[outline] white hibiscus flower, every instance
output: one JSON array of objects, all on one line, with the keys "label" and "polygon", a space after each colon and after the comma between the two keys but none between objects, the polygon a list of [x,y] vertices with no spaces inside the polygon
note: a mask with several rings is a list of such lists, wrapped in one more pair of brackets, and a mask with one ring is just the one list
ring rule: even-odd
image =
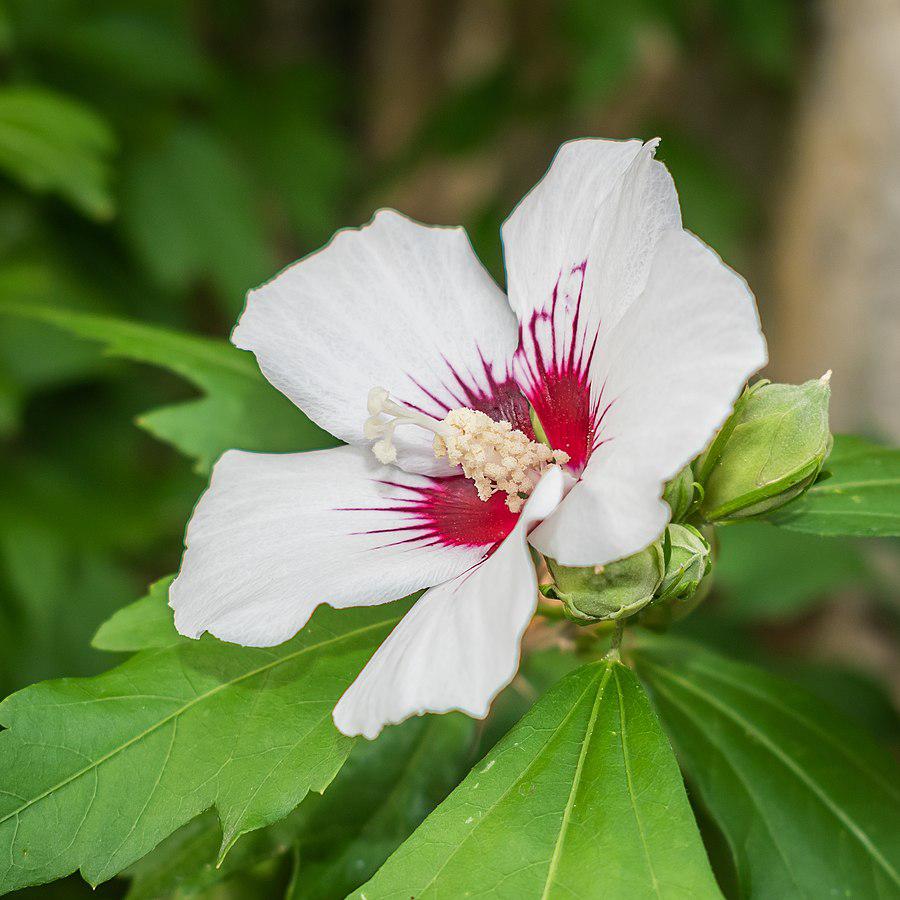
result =
[{"label": "white hibiscus flower", "polygon": [[753,296],[745,282],[682,226],[676,192],[665,167],[653,159],[656,142],[579,140],[563,145],[545,176],[502,226],[509,301],[478,262],[462,228],[429,227],[385,209],[363,228],[342,231],[327,245],[252,293],[231,340],[255,354],[266,377],[317,423],[349,445],[338,449],[294,454],[225,453],[189,524],[182,568],[170,592],[178,630],[194,638],[207,631],[224,640],[252,646],[276,645],[299,631],[320,602],[340,608],[383,603],[428,588],[367,664],[335,708],[334,719],[341,732],[374,738],[384,726],[421,713],[458,709],[480,718],[518,669],[520,639],[536,608],[536,577],[527,544],[567,565],[603,564],[637,552],[659,536],[669,517],[662,486],[702,449],[725,419],[745,380],[767,360]]}]

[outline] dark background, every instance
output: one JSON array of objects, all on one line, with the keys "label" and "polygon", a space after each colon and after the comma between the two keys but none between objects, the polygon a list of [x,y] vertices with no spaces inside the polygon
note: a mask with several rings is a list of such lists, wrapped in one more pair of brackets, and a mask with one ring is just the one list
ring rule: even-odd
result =
[{"label": "dark background", "polygon": [[[499,224],[519,197],[541,176],[560,141],[579,136],[663,138],[659,153],[679,187],[686,222],[754,286],[770,344],[772,377],[801,381],[833,368],[835,426],[896,440],[900,435],[896,369],[900,339],[897,302],[900,184],[896,148],[900,132],[900,8],[883,1],[797,3],[789,0],[371,0],[364,2],[113,0],[8,0],[0,13],[0,302],[71,307],[227,337],[248,289],[326,241],[337,227],[365,222],[377,206],[390,205],[428,222],[466,225],[477,250],[502,284]],[[205,482],[178,453],[134,426],[142,410],[192,395],[181,381],[156,369],[103,358],[95,347],[38,324],[0,315],[0,694],[44,678],[95,673],[111,663],[88,644],[99,622],[178,565],[184,524]],[[754,526],[724,532],[716,595],[684,626],[735,652],[772,661],[897,744],[897,545],[818,539]],[[32,896],[88,896],[90,889],[71,879]]]}]

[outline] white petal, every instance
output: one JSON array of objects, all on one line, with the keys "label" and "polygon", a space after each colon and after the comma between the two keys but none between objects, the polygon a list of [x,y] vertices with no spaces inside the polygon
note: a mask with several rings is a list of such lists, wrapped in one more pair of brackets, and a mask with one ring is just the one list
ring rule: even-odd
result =
[{"label": "white petal", "polygon": [[416,541],[419,532],[407,530],[414,521],[410,514],[396,511],[398,495],[429,484],[430,479],[378,465],[369,452],[350,447],[296,454],[261,454],[229,450],[215,466],[210,487],[198,503],[188,528],[181,570],[169,592],[178,631],[193,638],[208,631],[221,639],[250,646],[271,646],[288,639],[305,624],[316,607],[323,602],[339,608],[387,602],[456,576],[484,557],[486,546],[439,546],[430,535]]},{"label": "white petal", "polygon": [[649,142],[582,139],[562,144],[545,176],[520,203],[503,225],[502,233],[510,302],[523,324],[536,312],[549,310],[556,291],[560,301],[556,306],[557,342],[562,342],[581,298],[580,327],[586,330],[589,345],[600,321],[609,329],[643,290],[656,241],[663,230],[680,225],[680,213],[674,185],[664,166],[652,159],[658,141]]},{"label": "white petal", "polygon": [[[250,293],[247,306],[231,338],[238,348],[253,350],[266,377],[318,424],[347,443],[369,445],[363,434],[369,390],[377,386],[385,388],[397,399],[441,419],[451,407],[478,406],[465,393],[492,395],[505,380],[517,339],[516,321],[504,296],[474,254],[463,228],[426,227],[390,210],[382,210],[365,227],[340,231],[326,247],[291,266],[270,282]],[[448,474],[446,462],[436,460],[427,431],[404,425],[395,434],[399,465],[410,471]]]},{"label": "white petal", "polygon": [[386,724],[399,723],[413,715],[460,710],[478,718],[486,716],[493,698],[514,676],[518,667],[521,637],[534,612],[537,598],[536,576],[526,543],[527,530],[555,509],[563,494],[564,475],[558,468],[548,470],[527,503],[516,526],[496,552],[476,568],[426,592],[385,641],[335,707],[334,721],[342,733],[374,739]]},{"label": "white petal", "polygon": [[603,386],[603,416],[600,447],[593,453],[580,482],[574,486],[558,510],[533,532],[530,539],[536,548],[567,565],[603,564],[641,550],[661,533],[670,513],[661,499],[663,484],[704,448],[727,417],[747,378],[766,363],[766,351],[753,296],[745,281],[725,265],[714,252],[693,235],[675,228],[660,237],[645,291],[609,335],[602,332],[591,374],[593,384]]}]

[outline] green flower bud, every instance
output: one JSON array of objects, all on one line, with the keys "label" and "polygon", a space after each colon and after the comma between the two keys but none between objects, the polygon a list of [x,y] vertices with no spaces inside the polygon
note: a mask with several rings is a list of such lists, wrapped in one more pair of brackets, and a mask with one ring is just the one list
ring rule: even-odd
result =
[{"label": "green flower bud", "polygon": [[602,566],[566,567],[547,557],[547,563],[554,582],[551,594],[563,602],[566,614],[575,621],[585,624],[624,618],[634,614],[651,602],[662,581],[665,569],[661,544],[656,542],[633,556]]},{"label": "green flower bud", "polygon": [[709,571],[711,566],[711,547],[705,537],[694,527],[687,525],[673,524],[668,527],[668,558],[662,583],[656,593],[658,599],[684,599],[694,594],[700,583]]},{"label": "green flower bud", "polygon": [[735,410],[697,466],[698,480],[705,489],[700,509],[705,519],[711,522],[743,518],[761,514],[780,507],[807,489],[816,478],[831,448],[828,414],[830,372],[820,379],[794,385],[759,382],[746,390],[735,406]]},{"label": "green flower bud", "polygon": [[662,498],[669,506],[671,510],[671,522],[678,522],[684,517],[691,505],[694,495],[694,474],[690,464],[682,469],[673,479],[666,484]]},{"label": "green flower bud", "polygon": [[685,616],[699,605],[706,594],[709,581],[707,576],[711,568],[712,550],[710,544],[702,534],[691,526],[674,524],[668,527],[663,545],[667,558],[664,576],[653,603],[643,610],[640,620],[642,624],[652,628],[665,628]]}]

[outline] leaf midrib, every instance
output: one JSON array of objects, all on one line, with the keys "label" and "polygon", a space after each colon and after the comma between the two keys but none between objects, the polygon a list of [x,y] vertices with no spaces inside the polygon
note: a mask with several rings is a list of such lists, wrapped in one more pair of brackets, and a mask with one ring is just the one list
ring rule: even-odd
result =
[{"label": "leaf midrib", "polygon": [[629,755],[626,738],[626,723],[623,696],[618,676],[616,676],[616,684],[618,699],[620,723],[620,740],[630,801],[646,862],[652,881],[652,886],[657,897],[661,897],[659,881],[654,868],[647,843],[642,820],[638,811],[637,801],[634,789]]},{"label": "leaf midrib", "polygon": [[98,768],[117,755],[180,716],[192,707],[241,682],[297,658],[310,651],[315,650],[356,637],[395,621],[395,616],[387,619],[305,647],[263,665],[219,685],[202,694],[195,697],[157,722],[71,775],[64,779],[0,818],[0,826],[14,816],[18,816],[32,806],[93,770]]},{"label": "leaf midrib", "polygon": [[[487,808],[469,832],[438,868],[434,874],[418,891],[418,897],[424,897],[425,893],[435,882],[443,871],[457,855],[465,843],[469,841],[489,815],[503,802],[522,780],[540,761],[542,753],[550,742],[571,719],[583,698],[596,684],[596,675],[588,683],[573,703],[570,709],[549,735],[535,757],[512,781],[506,790]],[[358,893],[357,896],[365,896]]]},{"label": "leaf midrib", "polygon": [[545,879],[544,889],[541,896],[541,900],[547,900],[552,883],[556,875],[575,800],[581,781],[584,765],[588,753],[600,707],[607,683],[613,668],[613,664],[609,663],[597,688],[597,693],[592,708],[575,771],[572,784],[565,808],[548,870]]},{"label": "leaf midrib", "polygon": [[749,721],[721,702],[713,695],[703,690],[691,682],[673,673],[666,668],[645,660],[645,664],[664,677],[672,681],[718,710],[753,737],[787,768],[822,804],[867,851],[871,857],[898,886],[900,886],[900,876],[883,856],[860,826],[838,807],[833,800],[816,782],[809,778],[790,756],[772,742]]}]

